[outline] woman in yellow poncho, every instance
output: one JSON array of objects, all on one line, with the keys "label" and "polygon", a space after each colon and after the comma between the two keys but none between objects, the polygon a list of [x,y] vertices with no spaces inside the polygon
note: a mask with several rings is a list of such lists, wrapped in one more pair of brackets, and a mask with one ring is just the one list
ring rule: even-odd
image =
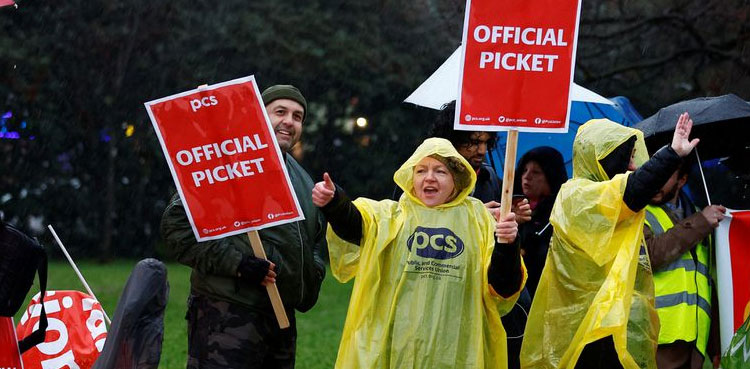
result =
[{"label": "woman in yellow poncho", "polygon": [[[644,207],[679,165],[680,158],[689,154],[699,140],[688,140],[692,122],[686,113],[679,118],[671,146],[662,148],[648,161],[642,133],[607,120],[591,120],[579,128],[573,146],[573,177],[560,188],[550,219],[554,231],[544,270],[534,298],[527,324],[521,354],[521,368],[656,368],[655,357],[658,335],[658,317],[655,312],[652,273],[643,239]],[[643,165],[636,170],[636,163]]]},{"label": "woman in yellow poncho", "polygon": [[426,140],[394,175],[394,181],[405,191],[399,201],[359,199],[351,203],[340,188],[336,188],[328,175],[313,188],[313,201],[321,207],[331,225],[327,233],[332,273],[340,281],[345,282],[356,276],[335,368],[422,368],[427,369],[452,368],[507,368],[506,336],[499,317],[512,307],[526,278],[517,243],[496,244],[495,236],[514,241],[518,228],[512,213],[497,223],[479,200],[469,197],[477,177],[469,164],[446,139],[432,138]]}]

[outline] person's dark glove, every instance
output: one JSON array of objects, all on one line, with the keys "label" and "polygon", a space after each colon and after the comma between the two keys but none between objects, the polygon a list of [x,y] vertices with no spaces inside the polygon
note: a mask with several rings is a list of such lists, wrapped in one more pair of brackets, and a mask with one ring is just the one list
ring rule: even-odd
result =
[{"label": "person's dark glove", "polygon": [[257,285],[264,281],[269,272],[271,264],[269,261],[257,258],[251,255],[245,255],[243,258],[238,267],[237,272],[239,279],[251,285]]}]

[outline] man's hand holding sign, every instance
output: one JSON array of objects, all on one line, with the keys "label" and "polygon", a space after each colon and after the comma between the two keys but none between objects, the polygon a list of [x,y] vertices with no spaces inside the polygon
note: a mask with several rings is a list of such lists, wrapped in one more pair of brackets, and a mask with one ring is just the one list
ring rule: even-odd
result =
[{"label": "man's hand holding sign", "polygon": [[280,326],[285,328],[290,326],[276,286],[276,265],[268,261],[257,230],[304,219],[275,136],[253,76],[210,86],[202,86],[194,90],[149,102],[145,104],[158,136],[196,239],[200,242],[218,239],[247,232],[254,254],[243,257],[236,270],[238,279],[249,284],[266,286]]}]

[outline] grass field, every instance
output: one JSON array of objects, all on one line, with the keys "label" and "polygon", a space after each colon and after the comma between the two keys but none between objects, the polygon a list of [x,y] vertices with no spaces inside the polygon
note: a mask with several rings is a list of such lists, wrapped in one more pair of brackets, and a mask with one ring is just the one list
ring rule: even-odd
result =
[{"label": "grass field", "polygon": [[[323,285],[317,305],[306,314],[297,314],[298,333],[297,350],[297,368],[308,369],[329,369],[333,367],[342,330],[351,289],[351,284],[340,284],[331,277],[329,272]],[[186,309],[186,301],[189,291],[189,282],[190,268],[174,263],[167,264],[170,289],[169,300],[164,319],[165,328],[160,368],[172,369],[185,367],[187,352],[187,339],[185,315]],[[101,264],[82,261],[77,265],[111,319],[123,288],[136,261],[117,261],[111,263]],[[67,262],[53,261],[49,265],[48,290],[73,290],[86,291]],[[38,284],[35,284],[26,301],[38,292]],[[19,321],[21,314],[17,314],[15,321]]]}]

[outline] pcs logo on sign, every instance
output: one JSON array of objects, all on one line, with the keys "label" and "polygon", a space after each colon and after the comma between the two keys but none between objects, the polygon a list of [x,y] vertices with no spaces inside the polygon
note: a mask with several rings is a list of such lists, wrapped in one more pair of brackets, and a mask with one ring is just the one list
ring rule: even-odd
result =
[{"label": "pcs logo on sign", "polygon": [[414,247],[417,255],[422,257],[442,260],[454,258],[460,255],[464,250],[464,243],[458,236],[449,229],[445,228],[429,228],[420,226],[416,228],[407,240],[407,247],[410,252]]},{"label": "pcs logo on sign", "polygon": [[214,96],[207,96],[209,97],[204,97],[200,99],[194,99],[190,101],[191,108],[193,112],[195,112],[203,107],[208,107],[216,105],[218,105],[218,101],[216,97]]}]

